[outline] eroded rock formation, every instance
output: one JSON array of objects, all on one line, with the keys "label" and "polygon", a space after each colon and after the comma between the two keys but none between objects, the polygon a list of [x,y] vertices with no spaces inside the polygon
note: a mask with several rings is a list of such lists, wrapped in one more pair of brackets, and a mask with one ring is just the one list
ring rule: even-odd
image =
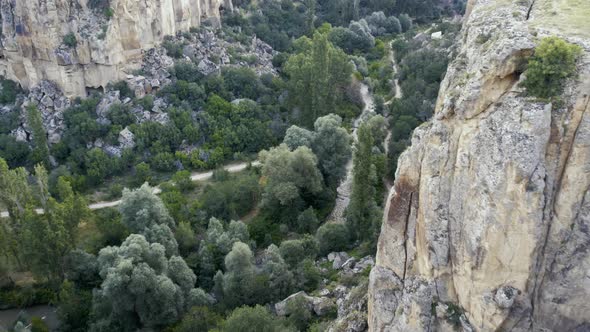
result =
[{"label": "eroded rock formation", "polygon": [[[451,64],[441,88],[434,118],[415,130],[410,148],[400,157],[395,182],[388,200],[374,268],[370,276],[369,299],[369,331],[448,331],[462,328],[466,331],[589,331],[590,324],[590,199],[590,21],[578,18],[590,14],[590,5],[536,0],[522,1],[470,0],[463,27],[458,56]],[[584,53],[578,65],[579,77],[569,82],[562,97],[563,105],[554,105],[525,96],[518,83],[523,79],[523,64],[542,36],[556,35],[583,47]]]},{"label": "eroded rock formation", "polygon": [[[2,36],[0,46],[0,74],[10,79],[20,82],[23,87],[28,88],[36,85],[43,80],[49,80],[57,83],[66,96],[85,96],[88,88],[103,88],[110,82],[125,78],[128,73],[140,67],[143,51],[160,43],[166,35],[173,35],[180,31],[187,31],[192,27],[199,26],[205,19],[215,24],[220,23],[220,9],[232,10],[231,0],[110,0],[111,13],[103,9],[91,9],[88,0],[0,0],[0,14],[2,22]],[[77,45],[73,46],[64,45],[64,37],[70,34],[76,37]]]}]

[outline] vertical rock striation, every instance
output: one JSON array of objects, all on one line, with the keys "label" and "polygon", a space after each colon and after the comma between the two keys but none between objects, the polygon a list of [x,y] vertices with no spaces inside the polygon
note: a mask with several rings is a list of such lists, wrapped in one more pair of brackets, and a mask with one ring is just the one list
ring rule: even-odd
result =
[{"label": "vertical rock striation", "polygon": [[[43,80],[55,81],[67,96],[86,96],[86,88],[100,88],[112,81],[123,79],[129,71],[139,68],[143,50],[150,48],[163,41],[164,36],[173,35],[180,31],[187,31],[191,27],[199,26],[204,20],[209,20],[216,24],[220,23],[220,9],[232,10],[231,0],[110,0],[111,16],[99,9],[91,9],[88,0],[0,0],[0,15],[2,22],[2,33],[0,45],[0,75],[20,82],[23,87],[28,88],[36,85]],[[63,44],[64,36],[72,34],[77,38],[77,46],[69,47]]]},{"label": "vertical rock striation", "polygon": [[[441,87],[434,118],[415,130],[410,148],[400,157],[394,186],[389,196],[377,252],[376,267],[371,271],[369,291],[369,331],[445,331],[460,328],[467,331],[590,331],[590,208],[590,23],[578,15],[590,15],[590,5],[574,1],[531,0],[527,1],[489,0],[470,0],[461,36],[459,56],[451,63]],[[551,105],[523,95],[519,84],[526,59],[531,54],[539,37],[556,35],[583,47],[584,52],[579,64],[579,78],[569,81],[563,96],[563,106]]]}]

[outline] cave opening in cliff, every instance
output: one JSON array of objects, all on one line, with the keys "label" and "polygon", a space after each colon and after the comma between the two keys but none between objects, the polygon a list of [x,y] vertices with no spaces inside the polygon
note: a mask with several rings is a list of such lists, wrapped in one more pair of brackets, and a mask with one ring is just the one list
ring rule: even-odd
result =
[{"label": "cave opening in cliff", "polygon": [[100,94],[104,94],[105,92],[104,86],[103,88],[102,86],[96,87],[87,87],[89,86],[85,87],[86,93],[89,97],[90,96],[97,93]]}]

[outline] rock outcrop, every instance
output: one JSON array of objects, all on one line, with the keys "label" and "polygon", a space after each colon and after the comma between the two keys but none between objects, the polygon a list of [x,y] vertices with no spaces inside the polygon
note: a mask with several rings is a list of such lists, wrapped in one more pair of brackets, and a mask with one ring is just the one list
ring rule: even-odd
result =
[{"label": "rock outcrop", "polygon": [[[522,1],[470,0],[462,32],[458,56],[451,64],[441,87],[434,118],[415,130],[411,146],[399,159],[396,180],[388,199],[374,268],[370,274],[368,323],[370,331],[443,331],[461,329],[467,331],[590,331],[590,207],[590,23],[585,17],[590,14],[590,5],[585,2],[570,3],[535,0]],[[556,35],[582,47],[585,51],[578,65],[579,77],[568,82],[560,105],[554,105],[523,95],[521,86],[523,66],[540,37]]]},{"label": "rock outcrop", "polygon": [[[40,1],[0,0],[0,16],[2,23],[2,33],[0,45],[0,74],[19,83],[26,88],[35,86],[43,80],[55,81],[67,97],[86,96],[88,88],[97,89],[104,88],[109,82],[125,79],[128,73],[141,67],[142,52],[160,43],[166,35],[173,35],[199,25],[206,19],[218,25],[220,21],[220,10],[232,10],[231,0],[111,0],[108,6],[111,10],[89,8],[91,1],[85,0],[44,0]],[[75,36],[75,45],[64,45],[64,36]]]}]

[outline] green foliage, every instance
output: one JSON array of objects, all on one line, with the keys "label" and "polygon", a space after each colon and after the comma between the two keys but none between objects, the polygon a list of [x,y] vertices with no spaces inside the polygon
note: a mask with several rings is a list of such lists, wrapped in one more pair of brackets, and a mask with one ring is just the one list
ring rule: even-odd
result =
[{"label": "green foliage", "polygon": [[40,284],[39,285],[17,286],[10,288],[0,288],[0,303],[10,308],[21,308],[28,307],[40,304],[45,304],[54,302],[56,298],[56,295],[54,291],[46,285]]},{"label": "green foliage", "polygon": [[111,106],[107,114],[107,118],[111,121],[113,125],[117,125],[123,128],[135,122],[135,119],[133,115],[130,111],[129,107],[122,104],[116,104]]},{"label": "green foliage", "polygon": [[31,320],[31,332],[49,332],[49,329],[42,319],[39,317],[33,317]]},{"label": "green foliage", "polygon": [[344,99],[343,88],[349,84],[352,71],[352,66],[343,52],[329,42],[327,36],[316,32],[312,40],[303,37],[303,42],[309,43],[298,53],[291,56],[285,65],[284,70],[289,79],[289,96],[293,105],[299,108],[301,113],[298,118],[299,123],[310,128],[317,118],[326,114],[337,111],[336,104],[338,100]]},{"label": "green foliage", "polygon": [[30,127],[33,133],[34,149],[32,153],[32,158],[35,163],[39,163],[43,164],[47,168],[49,168],[49,149],[47,141],[47,136],[45,130],[43,126],[41,114],[38,109],[35,105],[31,105],[27,107],[27,120]]},{"label": "green foliage", "polygon": [[92,316],[94,320],[89,331],[135,330],[143,327],[148,328],[162,327],[177,322],[187,309],[190,295],[194,292],[196,277],[182,258],[177,256],[167,257],[165,248],[160,243],[149,243],[143,235],[132,234],[118,247],[107,247],[101,250],[98,258],[99,268],[99,273],[103,281],[99,289],[95,289],[93,296]]},{"label": "green foliage", "polygon": [[213,285],[213,278],[216,272],[222,269],[224,257],[231,251],[233,245],[237,242],[249,243],[249,234],[246,225],[239,221],[233,221],[225,228],[223,223],[219,219],[211,218],[204,238],[201,242],[198,254],[200,260],[198,273],[200,284],[206,289],[210,289]]},{"label": "green foliage", "polygon": [[287,303],[286,309],[288,313],[288,321],[295,327],[300,331],[306,331],[309,324],[312,318],[312,314],[308,307],[307,300],[300,296]]},{"label": "green foliage", "polygon": [[18,94],[22,93],[20,86],[16,82],[9,80],[5,79],[1,79],[0,82],[1,89],[0,90],[0,104],[5,105],[15,104],[14,103]]},{"label": "green foliage", "polygon": [[75,34],[71,32],[71,33],[66,34],[63,38],[63,44],[69,47],[69,48],[73,48],[77,46],[78,42]]},{"label": "green foliage", "polygon": [[236,309],[231,313],[222,325],[221,331],[226,332],[274,332],[285,331],[284,326],[281,325],[281,320],[269,313],[264,307],[258,305],[254,307],[244,306]]},{"label": "green foliage", "polygon": [[320,272],[312,259],[306,258],[298,264],[295,270],[295,276],[296,284],[298,289],[302,289],[307,292],[311,292],[317,289],[322,279]]},{"label": "green foliage", "polygon": [[[399,67],[399,80],[403,97],[392,101],[390,108],[390,125],[392,136],[389,145],[387,160],[387,172],[390,177],[394,177],[398,158],[409,144],[412,131],[421,123],[430,118],[433,113],[439,87],[447,67],[448,61],[447,56],[444,52],[428,48],[422,48],[422,45],[413,41],[408,42],[401,38],[396,40],[392,44]],[[450,32],[449,37],[454,35]]]},{"label": "green foliage", "polygon": [[229,91],[233,95],[233,99],[242,98],[247,98],[255,100],[260,96],[263,88],[256,73],[251,69],[247,67],[226,67],[222,69],[222,74],[225,90]]},{"label": "green foliage", "polygon": [[151,180],[151,169],[150,165],[144,162],[141,162],[135,166],[135,178],[134,176],[135,181],[134,181],[137,185],[141,185],[144,183],[149,183]]},{"label": "green foliage", "polygon": [[66,331],[79,332],[88,331],[88,326],[90,318],[90,310],[92,303],[92,293],[90,290],[78,289],[71,281],[63,281],[59,295],[59,300],[57,313],[60,323],[62,329]]},{"label": "green foliage", "polygon": [[569,43],[557,37],[546,37],[540,41],[539,45],[535,49],[535,54],[529,59],[526,74],[526,78],[523,83],[526,89],[528,94],[541,98],[550,98],[558,96],[562,93],[565,80],[573,76],[576,71],[576,60],[582,52],[581,47]]},{"label": "green foliage", "polygon": [[186,170],[182,170],[175,173],[172,177],[172,182],[177,186],[180,191],[185,192],[190,190],[194,188],[194,184],[191,179],[191,174],[190,172]]},{"label": "green foliage", "polygon": [[183,50],[184,44],[183,44],[179,42],[175,42],[172,38],[166,37],[161,45],[166,49],[168,57],[169,56],[177,59],[183,57]]},{"label": "green foliage", "polygon": [[322,257],[333,251],[341,251],[347,249],[349,244],[349,235],[347,227],[343,224],[331,223],[326,223],[320,227],[316,233],[316,238],[319,245],[319,253]]},{"label": "green foliage", "polygon": [[189,312],[185,314],[181,322],[175,327],[173,329],[174,332],[207,332],[216,329],[222,321],[223,317],[217,313],[211,310],[205,306],[197,306],[192,308],[191,308]]},{"label": "green foliage", "polygon": [[108,246],[120,245],[125,238],[129,235],[129,232],[125,225],[121,221],[121,215],[117,210],[109,208],[107,209],[102,209],[95,212],[95,225],[100,234],[100,241],[97,246],[97,250],[103,247]]},{"label": "green foliage", "polygon": [[[41,165],[36,166],[34,175],[35,185],[30,184],[28,180],[29,174],[22,168],[10,170],[4,160],[0,158],[0,187],[4,189],[0,190],[0,201],[10,213],[10,217],[3,221],[3,226],[0,230],[1,246],[3,253],[9,261],[15,263],[20,268],[26,268],[34,273],[38,280],[48,282],[49,286],[57,289],[64,277],[65,256],[76,246],[78,224],[87,218],[88,214],[86,203],[80,196],[74,194],[68,182],[60,177],[58,184],[59,202],[50,194],[48,188],[48,174]],[[43,214],[36,213],[34,209],[37,205],[45,209]]]},{"label": "green foliage", "polygon": [[254,174],[247,174],[243,175],[231,176],[226,179],[214,182],[206,185],[198,199],[201,215],[198,221],[206,221],[213,217],[217,217],[224,220],[237,219],[241,218],[254,209],[259,199],[260,193],[260,187],[258,181],[258,177]]},{"label": "green foliage", "polygon": [[290,295],[293,290],[295,280],[293,274],[289,269],[289,265],[285,261],[282,256],[279,249],[276,245],[272,244],[264,252],[262,256],[262,270],[268,277],[268,297],[271,302],[281,300]]},{"label": "green foliage", "polygon": [[260,295],[255,293],[256,273],[254,265],[254,259],[253,254],[248,245],[238,241],[234,243],[232,249],[225,257],[225,272],[223,276],[223,301],[227,307],[233,308],[243,304],[255,304],[256,295]]},{"label": "green foliage", "polygon": [[133,99],[135,97],[135,93],[130,89],[126,81],[122,80],[114,83],[110,83],[107,87],[108,90],[117,91],[119,91],[121,99],[122,98],[129,98]]},{"label": "green foliage", "polygon": [[353,168],[353,176],[351,200],[346,212],[347,224],[351,235],[356,239],[375,239],[377,233],[380,229],[380,217],[379,210],[375,201],[375,189],[380,183],[374,163],[373,149],[374,141],[370,128],[366,122],[358,130],[358,140],[355,144],[355,152]]},{"label": "green foliage", "polygon": [[412,27],[412,20],[409,15],[405,14],[401,14],[399,17],[399,19],[401,27],[401,31],[404,32],[409,31]]},{"label": "green foliage", "polygon": [[261,206],[263,212],[268,214],[274,220],[285,224],[292,223],[303,210],[316,201],[324,188],[322,175],[317,166],[317,158],[309,148],[302,146],[293,151],[289,150],[286,145],[282,145],[260,153],[260,159],[263,164],[262,171],[262,182],[263,190]]},{"label": "green foliage", "polygon": [[122,217],[122,223],[129,229],[131,233],[136,233],[144,235],[146,239],[152,243],[159,243],[165,247],[167,255],[175,255],[178,251],[178,245],[172,232],[176,226],[174,221],[170,216],[164,204],[160,198],[153,193],[153,188],[146,184],[137,189],[132,191],[124,189],[119,209]]},{"label": "green foliage", "polygon": [[151,160],[151,164],[155,170],[164,172],[168,172],[172,171],[176,169],[175,160],[175,155],[169,152],[160,152],[155,155]]},{"label": "green foliage", "polygon": [[87,152],[85,157],[84,164],[86,171],[87,178],[91,184],[95,185],[100,183],[109,176],[113,174],[117,169],[117,160],[107,155],[102,149],[98,148],[93,148]]}]

